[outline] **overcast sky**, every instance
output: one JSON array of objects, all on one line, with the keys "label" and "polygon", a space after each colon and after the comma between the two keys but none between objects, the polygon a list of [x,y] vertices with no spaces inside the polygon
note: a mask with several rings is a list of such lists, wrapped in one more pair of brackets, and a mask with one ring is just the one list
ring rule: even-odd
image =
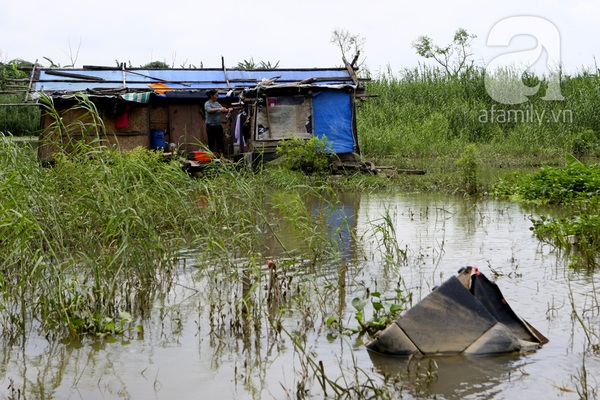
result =
[{"label": "overcast sky", "polygon": [[[536,65],[561,64],[566,72],[572,74],[595,67],[600,31],[600,3],[594,0],[576,1],[507,0],[492,2],[466,0],[405,2],[396,0],[356,1],[307,0],[297,1],[271,0],[221,1],[187,0],[155,1],[103,0],[99,2],[80,0],[29,0],[23,3],[16,1],[3,2],[0,14],[0,62],[19,58],[49,66],[48,57],[56,64],[64,66],[74,61],[76,69],[86,65],[115,66],[117,61],[137,67],[152,61],[163,61],[175,67],[221,67],[221,55],[229,69],[244,60],[279,62],[280,67],[302,68],[341,66],[340,51],[329,41],[335,29],[344,29],[364,39],[365,64],[373,74],[388,70],[395,74],[404,69],[414,67],[424,60],[417,56],[411,45],[419,35],[428,35],[438,44],[450,43],[456,29],[461,27],[476,35],[472,48],[476,62],[483,66],[510,63],[532,64],[541,56]],[[488,43],[491,31],[497,43],[494,47]],[[530,19],[514,18],[527,15]]]}]

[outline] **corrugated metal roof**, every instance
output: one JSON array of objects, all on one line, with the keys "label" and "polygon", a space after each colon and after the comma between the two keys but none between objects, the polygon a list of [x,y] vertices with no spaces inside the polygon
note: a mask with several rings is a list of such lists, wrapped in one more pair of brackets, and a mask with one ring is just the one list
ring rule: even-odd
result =
[{"label": "corrugated metal roof", "polygon": [[34,79],[32,90],[37,91],[52,92],[74,92],[90,90],[98,90],[107,91],[111,89],[142,90],[152,90],[151,84],[161,83],[176,91],[201,91],[209,89],[252,88],[264,80],[273,80],[277,84],[309,82],[313,85],[323,86],[330,85],[353,85],[353,80],[347,70],[342,68],[316,69],[233,70],[209,69],[125,69],[101,67],[89,67],[81,69],[68,69],[46,68],[39,69],[39,75]]}]

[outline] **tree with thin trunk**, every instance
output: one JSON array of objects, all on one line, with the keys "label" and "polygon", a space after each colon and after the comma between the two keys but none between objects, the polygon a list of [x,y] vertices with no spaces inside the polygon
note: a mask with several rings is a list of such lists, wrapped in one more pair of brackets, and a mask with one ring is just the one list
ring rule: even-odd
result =
[{"label": "tree with thin trunk", "polygon": [[360,56],[366,41],[364,38],[357,34],[353,34],[345,29],[337,28],[332,33],[330,40],[332,44],[339,48],[343,59],[350,61],[353,61],[354,65],[357,69],[363,65],[365,61],[365,58]]},{"label": "tree with thin trunk", "polygon": [[459,28],[455,33],[452,43],[442,47],[433,43],[433,41],[429,36],[423,35],[418,37],[412,44],[418,55],[428,59],[432,59],[442,66],[447,74],[452,77],[458,76],[465,69],[472,64],[472,60],[469,60],[473,54],[471,51],[471,43],[477,36],[473,34],[469,34],[465,28]]}]

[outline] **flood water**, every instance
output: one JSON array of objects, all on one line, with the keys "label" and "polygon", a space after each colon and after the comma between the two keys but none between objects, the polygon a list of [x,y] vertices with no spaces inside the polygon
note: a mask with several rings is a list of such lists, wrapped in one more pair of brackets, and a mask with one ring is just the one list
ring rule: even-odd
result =
[{"label": "flood water", "polygon": [[[324,393],[303,351],[322,364],[327,376],[343,386],[355,381],[365,385],[381,384],[386,376],[404,398],[575,399],[586,394],[592,399],[600,383],[593,378],[600,375],[600,359],[590,346],[597,345],[600,329],[596,282],[600,274],[568,269],[564,258],[532,236],[530,217],[538,211],[514,203],[489,200],[472,201],[450,196],[415,194],[372,194],[359,196],[346,194],[335,213],[329,215],[331,225],[346,223],[353,236],[343,229],[339,232],[342,254],[341,260],[318,268],[295,268],[294,282],[312,280],[315,290],[298,293],[299,283],[290,285],[288,296],[295,296],[295,308],[283,312],[276,327],[261,312],[251,317],[236,316],[234,311],[242,275],[233,282],[222,278],[222,285],[208,289],[210,282],[220,282],[218,265],[208,274],[195,267],[199,253],[184,254],[169,291],[156,302],[152,315],[143,321],[144,335],[127,334],[117,340],[103,341],[59,342],[31,335],[23,345],[2,348],[0,396],[18,398],[98,399],[112,398],[151,399],[243,399],[324,398]],[[342,315],[342,326],[357,327],[352,299],[377,291],[391,296],[399,288],[412,295],[412,305],[464,266],[477,266],[486,276],[496,281],[513,310],[551,340],[536,352],[486,357],[441,357],[416,361],[370,354],[364,346],[368,338],[341,334],[323,323],[328,314]],[[265,248],[263,273],[267,276],[266,260],[286,258],[275,245]],[[280,244],[296,243],[299,250],[308,245],[299,238],[282,235]],[[304,299],[315,309],[307,310],[298,306]],[[264,296],[264,281],[255,290],[258,296]],[[302,344],[294,347],[293,336]],[[327,396],[337,397],[328,389]],[[582,325],[590,330],[587,336]]]}]

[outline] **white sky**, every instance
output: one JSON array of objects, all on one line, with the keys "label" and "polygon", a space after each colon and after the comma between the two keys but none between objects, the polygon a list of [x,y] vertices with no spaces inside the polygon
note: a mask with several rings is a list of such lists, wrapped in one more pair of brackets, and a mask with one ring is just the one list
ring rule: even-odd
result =
[{"label": "white sky", "polygon": [[[202,66],[220,68],[223,55],[226,67],[232,68],[240,61],[252,58],[256,61],[279,62],[279,67],[302,68],[341,66],[341,53],[329,40],[334,29],[344,29],[365,39],[364,50],[365,64],[373,74],[388,70],[395,74],[405,68],[412,68],[425,61],[416,54],[411,44],[419,35],[428,35],[439,45],[450,43],[457,28],[461,27],[477,36],[472,45],[475,59],[481,65],[519,60],[521,56],[528,59],[521,63],[532,64],[530,51],[540,42],[553,54],[552,64],[559,60],[566,72],[571,74],[595,68],[600,32],[600,3],[595,0],[575,0],[570,2],[557,0],[507,0],[496,2],[467,0],[406,2],[397,0],[355,1],[299,0],[294,2],[269,0],[223,1],[187,0],[157,1],[104,0],[96,2],[81,0],[30,0],[23,2],[4,2],[0,10],[0,62],[19,58],[49,66],[46,56],[61,66],[69,65],[74,58],[76,68],[86,65],[116,66],[116,60],[138,67],[151,61],[163,61],[175,67]],[[552,35],[552,28],[534,36],[515,36],[520,32],[531,28],[520,22],[507,34],[513,38],[509,45],[494,47],[487,45],[488,36],[498,21],[515,16],[540,17],[547,21],[546,28],[554,26],[558,35]],[[546,58],[542,57],[542,70]],[[535,57],[542,53],[536,50]]]}]

